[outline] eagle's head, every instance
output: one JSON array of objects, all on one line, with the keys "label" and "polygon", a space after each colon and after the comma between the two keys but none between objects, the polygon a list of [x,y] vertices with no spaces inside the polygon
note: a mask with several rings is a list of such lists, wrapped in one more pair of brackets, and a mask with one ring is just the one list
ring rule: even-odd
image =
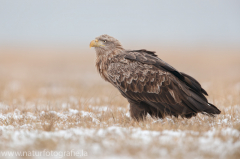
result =
[{"label": "eagle's head", "polygon": [[93,47],[95,47],[96,52],[100,55],[101,54],[106,54],[110,53],[115,50],[118,49],[122,49],[122,47],[119,41],[116,39],[106,34],[100,36],[95,38],[95,40],[92,40],[90,44],[90,48]]}]

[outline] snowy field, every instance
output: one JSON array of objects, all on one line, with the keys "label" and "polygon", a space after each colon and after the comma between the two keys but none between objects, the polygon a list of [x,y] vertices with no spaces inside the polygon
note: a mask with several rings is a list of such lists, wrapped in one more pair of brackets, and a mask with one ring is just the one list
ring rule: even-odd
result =
[{"label": "snowy field", "polygon": [[[101,121],[105,114],[114,112],[113,110],[103,107],[90,107],[88,111],[80,111],[76,109],[66,108],[63,103],[63,108],[58,111],[41,111],[33,113],[26,111],[24,113],[17,109],[5,114],[0,113],[1,124],[0,128],[1,132],[1,138],[0,147],[2,152],[13,151],[30,151],[34,150],[43,151],[42,148],[55,151],[56,158],[61,156],[61,152],[74,150],[75,151],[84,150],[89,158],[107,157],[112,158],[130,158],[133,156],[139,158],[149,157],[154,158],[162,157],[163,158],[169,158],[174,157],[179,158],[222,158],[235,157],[239,156],[240,144],[240,126],[240,106],[236,105],[229,109],[223,110],[225,114],[213,119],[200,115],[198,117],[188,120],[169,118],[162,120],[150,119],[149,117],[146,122],[140,123],[135,123],[130,120],[126,109],[117,110],[115,113],[116,117]],[[6,105],[0,105],[5,108],[9,107]],[[186,126],[190,130],[184,130]],[[207,130],[197,129],[199,127]],[[119,112],[121,117],[117,116]]]},{"label": "snowy field", "polygon": [[[172,53],[177,51],[167,50],[162,54],[157,53],[161,58],[180,70],[197,78],[210,95],[208,99],[223,112],[214,118],[200,114],[190,119],[170,117],[163,119],[154,119],[148,116],[144,122],[136,122],[131,119],[128,112],[129,108],[126,100],[110,85],[101,80],[94,66],[94,50],[88,51],[86,55],[75,50],[48,50],[43,54],[38,50],[19,50],[2,49],[0,63],[0,158],[106,158],[187,158],[223,158],[236,159],[240,157],[240,59],[239,50],[221,50],[221,52],[210,50],[205,50],[206,54],[198,54],[195,49],[195,54],[187,53],[176,55]],[[212,59],[215,59],[213,64]]]}]

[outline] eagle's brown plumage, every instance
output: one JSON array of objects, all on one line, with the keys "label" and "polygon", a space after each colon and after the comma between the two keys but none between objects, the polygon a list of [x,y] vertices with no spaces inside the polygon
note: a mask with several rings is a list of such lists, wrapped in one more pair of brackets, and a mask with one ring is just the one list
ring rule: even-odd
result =
[{"label": "eagle's brown plumage", "polygon": [[212,116],[215,114],[220,114],[221,112],[217,107],[209,103],[204,95],[208,94],[194,78],[184,73],[180,72],[156,56],[155,52],[144,50],[124,50],[118,40],[105,34],[98,37],[90,43],[90,47],[95,47],[97,55],[96,67],[102,78],[110,83],[119,90],[122,95],[130,102],[130,111],[131,117],[137,120],[143,120],[147,113],[154,117],[164,118],[167,115],[179,117],[178,116],[190,118],[200,112]]}]

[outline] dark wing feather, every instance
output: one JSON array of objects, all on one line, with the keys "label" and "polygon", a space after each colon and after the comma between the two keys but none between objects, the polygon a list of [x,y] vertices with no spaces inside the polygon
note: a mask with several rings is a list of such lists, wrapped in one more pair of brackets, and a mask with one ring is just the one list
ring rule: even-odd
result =
[{"label": "dark wing feather", "polygon": [[195,90],[197,90],[197,91],[202,93],[206,95],[208,95],[206,91],[202,88],[199,82],[192,77],[182,72],[181,73],[184,77],[184,81],[185,81],[187,85]]},{"label": "dark wing feather", "polygon": [[[172,67],[160,59],[149,54],[145,54],[141,52],[128,52],[125,54],[123,54],[115,59],[115,62],[110,64],[107,71],[108,76],[109,80],[113,85],[119,89],[123,96],[132,101],[144,103],[156,110],[160,112],[162,117],[166,115],[170,115],[186,117],[190,117],[195,115],[199,112],[205,112],[211,115],[214,114],[219,114],[220,112],[216,107],[209,105],[206,98],[200,93],[198,88],[194,88],[189,85],[184,79],[186,75],[182,74],[177,71]],[[190,81],[194,81],[196,86],[201,85],[192,78],[187,76]]]},{"label": "dark wing feather", "polygon": [[157,57],[157,56],[155,51],[151,51],[143,49],[139,50],[132,50],[128,52],[133,52],[146,53],[151,55]]},{"label": "dark wing feather", "polygon": [[147,64],[151,64],[159,68],[170,72],[184,82],[191,88],[197,92],[204,93],[202,94],[208,95],[206,91],[202,88],[198,81],[192,77],[182,72],[179,72],[173,67],[156,56],[155,52],[143,50],[137,50],[137,53],[136,50],[131,50],[133,51],[128,51],[127,55],[125,57],[126,59],[130,59],[132,60],[141,62]]}]

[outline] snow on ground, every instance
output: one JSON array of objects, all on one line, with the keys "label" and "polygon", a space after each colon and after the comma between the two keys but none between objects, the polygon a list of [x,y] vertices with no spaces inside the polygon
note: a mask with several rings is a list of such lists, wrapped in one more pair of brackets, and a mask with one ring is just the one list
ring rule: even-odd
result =
[{"label": "snow on ground", "polygon": [[[67,130],[63,130],[51,132],[24,129],[16,130],[10,126],[1,126],[2,134],[0,144],[12,150],[18,150],[24,147],[35,147],[36,142],[41,140],[56,144],[55,150],[78,149],[84,149],[89,155],[89,157],[96,157],[100,155],[104,152],[104,154],[110,156],[116,154],[121,148],[126,152],[118,155],[128,156],[130,151],[122,146],[126,145],[131,148],[133,147],[143,149],[139,155],[140,156],[144,156],[146,151],[151,154],[165,158],[169,157],[175,154],[178,155],[188,151],[188,154],[184,157],[191,157],[204,158],[204,153],[209,153],[207,154],[217,156],[220,158],[225,158],[230,154],[234,153],[240,149],[240,140],[234,142],[234,138],[239,138],[240,132],[237,130],[229,128],[221,131],[211,130],[204,133],[199,137],[199,132],[189,131],[177,131],[165,130],[161,132],[157,131],[151,131],[133,128],[125,128],[113,126],[104,129],[72,128]],[[225,141],[215,136],[219,134],[227,136],[229,140]],[[11,140],[7,144],[2,142],[4,140]],[[189,153],[189,149],[194,149],[193,153]],[[157,143],[155,147],[150,146],[154,143]],[[165,147],[171,147],[169,149]]]},{"label": "snow on ground", "polygon": [[[139,127],[137,128],[132,126],[124,127],[117,123],[109,125],[105,122],[101,122],[100,117],[103,112],[111,111],[112,109],[105,106],[90,106],[88,107],[95,111],[91,112],[69,108],[64,111],[41,111],[35,114],[31,112],[25,112],[24,114],[18,109],[8,113],[0,113],[0,119],[1,123],[0,130],[0,147],[2,151],[17,150],[27,151],[34,150],[43,151],[43,148],[58,151],[84,150],[88,154],[88,158],[122,157],[129,157],[134,156],[137,158],[168,158],[181,156],[184,158],[226,158],[239,152],[240,148],[240,131],[231,126],[240,123],[239,114],[234,117],[228,114],[220,115],[216,122],[212,123],[212,128],[207,131],[181,130],[163,130],[159,131],[153,130],[148,130]],[[58,119],[56,130],[45,131],[37,128],[40,123],[40,119],[48,115],[55,115]],[[92,125],[90,128],[84,127],[78,127],[66,128],[66,121],[68,124],[84,122],[86,118],[90,119],[90,123],[95,124],[96,128]],[[151,123],[162,125],[168,123],[179,124],[171,118],[152,120]],[[233,108],[237,113],[240,112],[240,107],[236,105],[231,108],[226,108],[225,111],[231,111]],[[203,122],[210,118],[205,116],[199,116],[195,121]],[[128,109],[119,108],[119,111],[124,112],[127,118],[128,114]],[[216,125],[225,125],[225,128],[217,129]],[[26,121],[21,125],[17,121]],[[49,121],[45,121],[45,125],[50,125]],[[72,117],[76,117],[76,121],[72,121]],[[180,122],[184,124],[185,120]],[[149,127],[149,122],[146,126]],[[59,127],[64,126],[63,129]]]}]

